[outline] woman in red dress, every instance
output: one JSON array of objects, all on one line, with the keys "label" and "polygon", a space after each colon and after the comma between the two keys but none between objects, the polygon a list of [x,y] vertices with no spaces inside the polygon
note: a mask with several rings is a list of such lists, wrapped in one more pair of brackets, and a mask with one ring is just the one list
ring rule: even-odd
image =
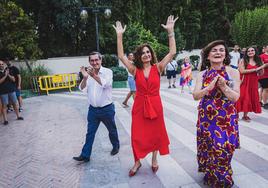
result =
[{"label": "woman in red dress", "polygon": [[258,55],[257,56],[256,50],[254,47],[251,47],[247,48],[246,53],[241,61],[240,60],[239,67],[239,71],[241,75],[240,96],[239,100],[237,101],[236,106],[237,112],[244,112],[242,119],[243,120],[247,122],[250,122],[251,118],[249,118],[248,113],[248,112],[261,113],[261,106],[259,102],[258,87],[258,76],[259,74],[263,74],[263,70],[261,66],[262,64],[261,60]]},{"label": "woman in red dress", "polygon": [[174,34],[174,25],[177,19],[170,15],[167,20],[166,25],[162,24],[163,28],[167,29],[169,41],[169,53],[158,64],[154,50],[147,44],[143,44],[136,49],[135,56],[135,61],[134,65],[124,56],[123,43],[123,33],[125,32],[126,26],[122,27],[121,22],[117,21],[114,27],[117,34],[117,45],[118,57],[124,64],[130,73],[135,77],[136,87],[136,95],[132,111],[132,119],[131,140],[135,163],[129,172],[129,177],[134,176],[141,166],[140,159],[144,158],[147,154],[152,152],[152,170],[154,173],[158,170],[157,155],[158,150],[161,155],[169,154],[169,141],[164,122],[162,102],[159,94],[160,86],[160,74],[164,71],[166,66],[173,58],[176,53],[176,46]]}]

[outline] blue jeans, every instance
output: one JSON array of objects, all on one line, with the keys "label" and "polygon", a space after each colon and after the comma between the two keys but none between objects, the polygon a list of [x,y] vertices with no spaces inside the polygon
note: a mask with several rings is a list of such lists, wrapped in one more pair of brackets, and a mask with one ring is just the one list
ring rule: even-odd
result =
[{"label": "blue jeans", "polygon": [[86,136],[86,140],[82,150],[81,156],[86,157],[90,157],[91,155],[93,142],[94,142],[95,135],[99,126],[99,125],[101,121],[105,125],[109,132],[109,138],[113,148],[119,148],[119,142],[117,130],[114,117],[115,115],[115,109],[114,104],[111,104],[104,107],[100,107],[94,108],[96,107],[89,106],[87,119],[88,121],[88,127]]}]

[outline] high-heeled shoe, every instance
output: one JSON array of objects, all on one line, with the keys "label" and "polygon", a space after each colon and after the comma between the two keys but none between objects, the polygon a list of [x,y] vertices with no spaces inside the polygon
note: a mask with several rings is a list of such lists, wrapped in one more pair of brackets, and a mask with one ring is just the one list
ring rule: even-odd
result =
[{"label": "high-heeled shoe", "polygon": [[153,166],[151,167],[154,174],[155,173],[158,171],[159,167],[158,164],[157,166]]},{"label": "high-heeled shoe", "polygon": [[133,171],[131,168],[129,172],[129,177],[131,177],[135,176],[139,169],[142,165],[140,164],[138,168],[137,167],[136,171]]}]

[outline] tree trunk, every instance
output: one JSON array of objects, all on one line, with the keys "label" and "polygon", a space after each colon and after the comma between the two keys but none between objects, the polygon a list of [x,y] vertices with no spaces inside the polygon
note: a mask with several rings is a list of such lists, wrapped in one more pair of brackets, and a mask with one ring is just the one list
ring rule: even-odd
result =
[{"label": "tree trunk", "polygon": [[25,62],[28,69],[32,74],[32,71],[33,73],[32,68],[27,59],[25,59]]}]

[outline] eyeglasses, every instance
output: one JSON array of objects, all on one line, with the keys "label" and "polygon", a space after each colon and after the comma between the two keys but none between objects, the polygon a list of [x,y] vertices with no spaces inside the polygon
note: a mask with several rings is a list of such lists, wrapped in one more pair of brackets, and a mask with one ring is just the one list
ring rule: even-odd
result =
[{"label": "eyeglasses", "polygon": [[248,50],[247,52],[254,52],[255,50],[253,48],[252,50]]}]

